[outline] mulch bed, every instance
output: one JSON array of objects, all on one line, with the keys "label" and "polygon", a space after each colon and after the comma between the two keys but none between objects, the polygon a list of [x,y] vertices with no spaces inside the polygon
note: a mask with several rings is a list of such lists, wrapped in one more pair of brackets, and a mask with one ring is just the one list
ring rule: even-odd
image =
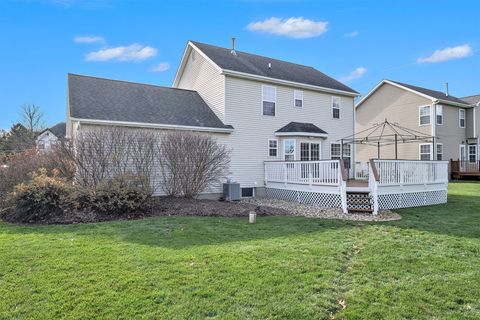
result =
[{"label": "mulch bed", "polygon": [[36,224],[68,224],[89,223],[119,220],[135,220],[148,217],[161,216],[193,216],[234,217],[248,217],[249,212],[254,211],[260,216],[267,216],[292,215],[289,211],[284,209],[240,202],[228,202],[222,201],[163,197],[153,198],[147,210],[128,214],[99,214],[94,212],[78,211],[67,211],[62,214],[53,215],[39,221],[18,221],[15,213],[12,208],[6,209],[0,212],[0,217],[7,222],[15,223]]},{"label": "mulch bed", "polygon": [[343,214],[338,208],[321,208],[309,205],[295,203],[271,199],[247,199],[237,202],[229,202],[213,200],[207,200],[161,197],[153,199],[148,209],[143,212],[139,212],[128,214],[100,214],[93,212],[68,211],[63,214],[54,215],[40,221],[18,221],[15,214],[12,209],[5,209],[0,212],[0,217],[5,221],[14,223],[41,224],[66,224],[89,223],[119,220],[135,220],[148,217],[161,216],[182,216],[247,217],[250,212],[255,211],[258,216],[302,216],[316,218],[338,219],[362,221],[388,221],[402,219],[399,215],[392,212],[382,212],[376,216],[369,214]]}]

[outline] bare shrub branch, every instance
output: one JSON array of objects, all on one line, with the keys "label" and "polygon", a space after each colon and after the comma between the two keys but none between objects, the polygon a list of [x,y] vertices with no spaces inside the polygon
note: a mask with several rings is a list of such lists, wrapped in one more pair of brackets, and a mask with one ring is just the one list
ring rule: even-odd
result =
[{"label": "bare shrub branch", "polygon": [[163,181],[162,186],[165,193],[172,196],[183,196],[189,198],[195,197],[216,183],[218,183],[227,175],[230,162],[230,157],[229,150],[223,145],[218,144],[213,137],[199,133],[175,131],[165,134],[162,139],[159,148],[160,162]]}]

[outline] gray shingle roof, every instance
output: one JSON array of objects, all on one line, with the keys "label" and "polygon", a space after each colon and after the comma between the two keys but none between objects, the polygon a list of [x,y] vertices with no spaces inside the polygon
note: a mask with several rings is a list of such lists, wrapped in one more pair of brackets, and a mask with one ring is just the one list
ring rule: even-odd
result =
[{"label": "gray shingle roof", "polygon": [[38,133],[37,137],[47,131],[49,131],[58,138],[65,138],[66,134],[66,123],[64,122],[60,122],[51,127],[45,129]]},{"label": "gray shingle roof", "polygon": [[[359,93],[340,82],[311,67],[288,62],[248,53],[242,52],[236,50],[236,55],[232,54],[230,49],[215,46],[198,42],[190,41],[197,47],[222,69],[240,72],[260,76],[289,81],[316,86],[353,93]],[[271,63],[271,68],[267,68],[269,63]]]},{"label": "gray shingle roof", "polygon": [[277,132],[281,132],[285,133],[294,132],[315,133],[320,134],[327,134],[327,132],[326,132],[315,125],[311,123],[291,122],[285,126],[276,131]]},{"label": "gray shingle roof", "polygon": [[480,94],[478,95],[474,95],[460,98],[464,101],[471,105],[475,105],[480,102]]},{"label": "gray shingle roof", "polygon": [[189,126],[211,128],[231,129],[233,127],[223,124],[196,91],[142,84],[73,74],[68,74],[68,85],[70,113],[72,118],[144,123],[153,124]]},{"label": "gray shingle roof", "polygon": [[467,104],[466,102],[456,97],[449,95],[448,96],[443,92],[429,89],[416,86],[399,82],[397,81],[389,80],[387,80],[392,82],[410,89],[424,94],[434,98],[452,102],[456,103]]},{"label": "gray shingle roof", "polygon": [[66,134],[66,123],[64,122],[60,122],[53,126],[48,129],[53,134],[57,137],[60,138],[65,138]]}]

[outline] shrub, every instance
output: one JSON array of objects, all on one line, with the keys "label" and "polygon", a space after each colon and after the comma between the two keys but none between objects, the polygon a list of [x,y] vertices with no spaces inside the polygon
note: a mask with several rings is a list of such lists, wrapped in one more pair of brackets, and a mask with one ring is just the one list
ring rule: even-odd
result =
[{"label": "shrub", "polygon": [[192,198],[197,196],[203,191],[214,184],[220,182],[228,173],[230,158],[229,152],[225,146],[217,143],[216,139],[210,136],[198,133],[177,131],[165,134],[161,141],[159,148],[159,161],[161,165],[163,182],[162,186],[165,193],[171,196],[183,196],[187,198]]},{"label": "shrub", "polygon": [[106,179],[100,182],[94,187],[83,187],[79,186],[76,191],[74,197],[79,210],[89,210],[102,215],[124,215],[141,212],[145,210],[152,195],[152,189],[143,186],[142,180],[130,175],[124,175],[109,179]]},{"label": "shrub", "polygon": [[37,172],[31,173],[29,181],[17,185],[9,197],[14,206],[9,216],[9,220],[16,222],[27,223],[47,221],[54,217],[60,216],[64,214],[64,210],[69,204],[72,187],[64,178],[60,178],[56,176],[48,177],[46,169],[42,169]]},{"label": "shrub", "polygon": [[40,153],[33,149],[9,155],[5,160],[2,166],[0,166],[0,206],[5,205],[1,201],[6,199],[8,193],[12,192],[15,186],[27,181],[31,178],[31,174],[43,168],[46,169],[46,173],[51,176],[55,176],[65,178],[69,180],[73,178],[74,172],[73,164],[63,153],[61,148],[57,148],[51,152],[45,153]]}]

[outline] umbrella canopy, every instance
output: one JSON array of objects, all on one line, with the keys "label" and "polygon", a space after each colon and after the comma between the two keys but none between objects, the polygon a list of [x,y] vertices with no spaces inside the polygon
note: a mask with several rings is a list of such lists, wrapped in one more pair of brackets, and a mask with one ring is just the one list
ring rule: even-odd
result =
[{"label": "umbrella canopy", "polygon": [[355,144],[376,146],[378,149],[378,158],[380,158],[380,148],[384,146],[395,145],[395,157],[397,160],[398,156],[397,147],[399,143],[406,144],[404,143],[423,142],[434,143],[435,137],[416,130],[407,128],[402,126],[397,123],[391,123],[386,118],[384,122],[375,124],[371,127],[339,140],[342,144]]}]

